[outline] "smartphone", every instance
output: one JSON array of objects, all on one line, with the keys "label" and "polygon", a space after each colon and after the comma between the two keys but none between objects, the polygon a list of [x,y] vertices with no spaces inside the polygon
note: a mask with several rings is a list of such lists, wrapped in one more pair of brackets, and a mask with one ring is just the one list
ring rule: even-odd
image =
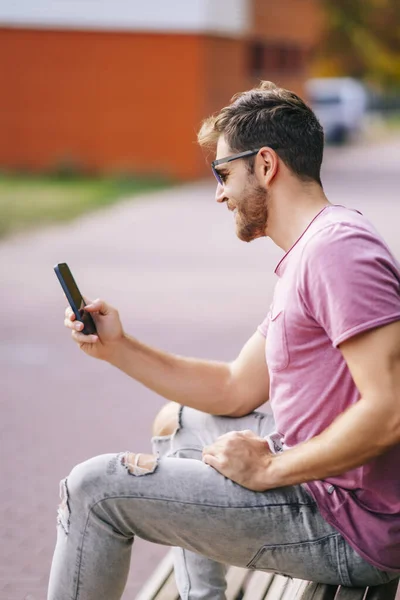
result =
[{"label": "smartphone", "polygon": [[78,288],[70,270],[66,262],[55,265],[54,270],[64,291],[64,292],[77,320],[81,321],[84,325],[82,332],[87,335],[90,334],[97,334],[96,326],[92,317],[88,312],[84,310],[85,302]]}]

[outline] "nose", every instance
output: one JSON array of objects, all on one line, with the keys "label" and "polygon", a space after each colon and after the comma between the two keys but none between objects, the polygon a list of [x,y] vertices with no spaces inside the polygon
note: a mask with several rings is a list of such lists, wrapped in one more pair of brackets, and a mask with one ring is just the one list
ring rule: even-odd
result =
[{"label": "nose", "polygon": [[225,196],[225,192],[224,187],[222,184],[218,183],[217,186],[215,196],[216,201],[220,203],[227,201],[227,197]]}]

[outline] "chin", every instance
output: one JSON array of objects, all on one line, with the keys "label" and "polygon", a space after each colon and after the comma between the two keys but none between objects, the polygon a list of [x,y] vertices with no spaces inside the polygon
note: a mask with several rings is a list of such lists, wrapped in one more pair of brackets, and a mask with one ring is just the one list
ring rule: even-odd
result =
[{"label": "chin", "polygon": [[254,236],[250,235],[248,231],[245,229],[238,227],[237,226],[236,233],[237,237],[242,241],[247,242],[251,242],[257,236]]},{"label": "chin", "polygon": [[264,232],[257,231],[253,231],[249,228],[237,226],[236,230],[236,234],[237,236],[240,240],[248,243],[254,240],[265,236]]},{"label": "chin", "polygon": [[246,221],[248,220],[239,213],[237,213],[235,223],[236,221],[236,235],[240,240],[248,243],[260,237],[265,236],[265,232],[261,230],[259,223]]}]

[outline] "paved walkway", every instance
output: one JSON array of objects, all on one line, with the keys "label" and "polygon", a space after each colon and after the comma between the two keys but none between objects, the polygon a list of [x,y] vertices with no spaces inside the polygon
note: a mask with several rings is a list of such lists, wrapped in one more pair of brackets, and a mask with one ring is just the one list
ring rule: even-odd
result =
[{"label": "paved walkway", "polygon": [[[0,338],[1,478],[0,524],[3,542],[0,549],[0,596],[2,600],[44,600],[55,535],[55,523],[59,480],[78,462],[100,453],[126,450],[148,452],[151,423],[163,400],[107,365],[92,360],[80,353],[63,328],[64,298],[52,269],[54,263],[68,261],[83,292],[91,298],[100,296],[119,307],[126,330],[147,342],[177,353],[220,359],[232,359],[268,311],[274,281],[273,268],[282,253],[268,240],[258,240],[248,245],[236,240],[232,215],[213,201],[214,185],[209,182],[174,189],[126,202],[68,224],[10,238],[0,244],[1,328]],[[328,151],[324,182],[332,201],[361,208],[374,222],[400,257],[399,217],[400,139],[380,146]],[[123,600],[131,600],[166,549],[137,540],[134,547],[131,573]]]}]

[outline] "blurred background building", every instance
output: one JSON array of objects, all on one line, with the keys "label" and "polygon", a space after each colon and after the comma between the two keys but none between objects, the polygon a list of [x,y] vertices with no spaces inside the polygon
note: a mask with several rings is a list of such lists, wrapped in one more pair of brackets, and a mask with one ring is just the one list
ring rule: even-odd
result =
[{"label": "blurred background building", "polygon": [[127,2],[123,0],[22,0],[0,5],[0,57],[2,88],[0,99],[0,168],[34,171],[48,171],[69,167],[85,172],[130,173],[155,174],[181,180],[202,176],[206,171],[205,160],[195,141],[197,130],[202,119],[227,103],[234,93],[252,87],[261,79],[268,79],[302,93],[309,74],[310,59],[321,32],[321,4],[319,0],[188,0],[154,0],[150,2]]}]

